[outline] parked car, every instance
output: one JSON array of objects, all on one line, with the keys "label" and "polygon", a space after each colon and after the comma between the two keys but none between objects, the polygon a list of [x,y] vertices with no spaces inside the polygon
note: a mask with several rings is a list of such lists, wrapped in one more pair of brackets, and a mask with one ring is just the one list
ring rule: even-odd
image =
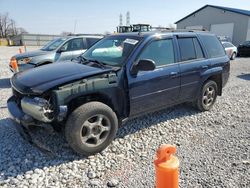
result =
[{"label": "parked car", "polygon": [[236,58],[238,50],[236,49],[238,48],[231,43],[229,42],[222,42],[222,46],[223,45],[226,52],[228,56],[231,60],[234,60]]},{"label": "parked car", "polygon": [[9,67],[12,72],[17,72],[22,71],[39,66],[56,62],[60,62],[71,59],[77,57],[83,53],[84,52],[91,46],[103,37],[104,36],[98,35],[83,35],[81,36],[75,35],[71,36],[63,37],[53,40],[39,50],[18,54],[12,57],[10,61]]},{"label": "parked car", "polygon": [[59,126],[61,122],[66,122],[65,127],[66,139],[71,147],[78,153],[85,155],[90,155],[101,151],[108,146],[115,137],[118,127],[127,120],[134,117],[185,102],[192,102],[201,111],[206,111],[212,108],[218,96],[222,94],[222,89],[228,81],[230,66],[230,61],[224,50],[222,45],[215,35],[204,32],[177,32],[147,33],[126,33],[113,35],[106,37],[95,44],[78,58],[79,63],[64,62],[59,65],[53,64],[15,74],[11,79],[11,83],[13,91],[13,96],[9,98],[7,104],[9,112],[15,121],[19,123],[18,127],[26,130],[31,125],[38,125],[44,122]]},{"label": "parked car", "polygon": [[238,48],[238,55],[241,56],[250,56],[250,41],[245,41],[244,43],[239,45]]}]

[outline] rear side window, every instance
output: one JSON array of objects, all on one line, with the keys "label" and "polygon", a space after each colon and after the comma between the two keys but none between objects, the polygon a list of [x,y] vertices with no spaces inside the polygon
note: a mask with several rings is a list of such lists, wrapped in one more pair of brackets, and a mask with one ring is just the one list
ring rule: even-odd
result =
[{"label": "rear side window", "polygon": [[220,41],[215,36],[209,35],[202,35],[200,36],[202,40],[210,58],[220,57],[225,55],[225,51]]},{"label": "rear side window", "polygon": [[86,38],[87,44],[87,48],[89,48],[98,41],[101,39],[99,38]]},{"label": "rear side window", "polygon": [[144,48],[142,52],[139,57],[140,61],[142,59],[149,59],[154,61],[156,66],[161,66],[174,63],[175,61],[173,44],[172,39],[168,39],[164,40],[157,40],[152,42]]},{"label": "rear side window", "polygon": [[191,38],[179,38],[178,41],[179,46],[181,55],[181,61],[186,61],[194,59],[196,59],[195,47],[194,46],[193,39]]},{"label": "rear side window", "polygon": [[201,46],[197,38],[193,37],[189,37],[191,38],[179,38],[178,41],[179,46],[180,50],[181,57],[181,61],[186,61],[195,59],[199,59],[204,58],[204,54],[202,50]]}]

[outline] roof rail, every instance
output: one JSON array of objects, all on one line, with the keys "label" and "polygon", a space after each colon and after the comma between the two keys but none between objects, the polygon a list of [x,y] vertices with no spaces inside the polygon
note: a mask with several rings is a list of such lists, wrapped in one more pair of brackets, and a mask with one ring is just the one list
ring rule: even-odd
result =
[{"label": "roof rail", "polygon": [[160,30],[160,32],[198,32],[196,31],[203,32],[210,32],[208,30],[202,29],[179,29],[167,28],[164,30]]},{"label": "roof rail", "polygon": [[104,36],[104,34],[84,34],[78,33],[80,34],[70,34],[66,36],[90,36],[92,35],[97,36]]},{"label": "roof rail", "polygon": [[159,27],[161,26],[157,27],[151,27],[151,29],[162,30],[173,30],[173,28],[163,27]]}]

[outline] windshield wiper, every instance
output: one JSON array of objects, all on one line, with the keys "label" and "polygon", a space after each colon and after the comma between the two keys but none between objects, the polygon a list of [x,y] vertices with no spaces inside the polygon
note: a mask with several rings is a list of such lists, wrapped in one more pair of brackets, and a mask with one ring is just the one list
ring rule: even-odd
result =
[{"label": "windshield wiper", "polygon": [[80,58],[80,62],[84,64],[93,63],[94,63],[101,66],[103,68],[107,67],[106,66],[106,64],[100,61],[93,59],[87,59],[82,56],[77,57]]},{"label": "windshield wiper", "polygon": [[108,65],[103,62],[96,60],[90,60],[88,61],[93,62],[99,64],[103,67],[107,67],[105,66]]}]

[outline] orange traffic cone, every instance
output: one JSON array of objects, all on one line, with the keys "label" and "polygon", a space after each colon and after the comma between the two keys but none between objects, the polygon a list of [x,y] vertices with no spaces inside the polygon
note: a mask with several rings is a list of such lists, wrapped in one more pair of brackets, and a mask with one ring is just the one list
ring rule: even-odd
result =
[{"label": "orange traffic cone", "polygon": [[176,153],[176,147],[168,144],[167,144],[160,146],[160,147],[157,151],[157,157],[155,161],[154,161],[156,173],[156,188],[178,188],[178,175],[179,161],[177,157],[172,155]]}]

